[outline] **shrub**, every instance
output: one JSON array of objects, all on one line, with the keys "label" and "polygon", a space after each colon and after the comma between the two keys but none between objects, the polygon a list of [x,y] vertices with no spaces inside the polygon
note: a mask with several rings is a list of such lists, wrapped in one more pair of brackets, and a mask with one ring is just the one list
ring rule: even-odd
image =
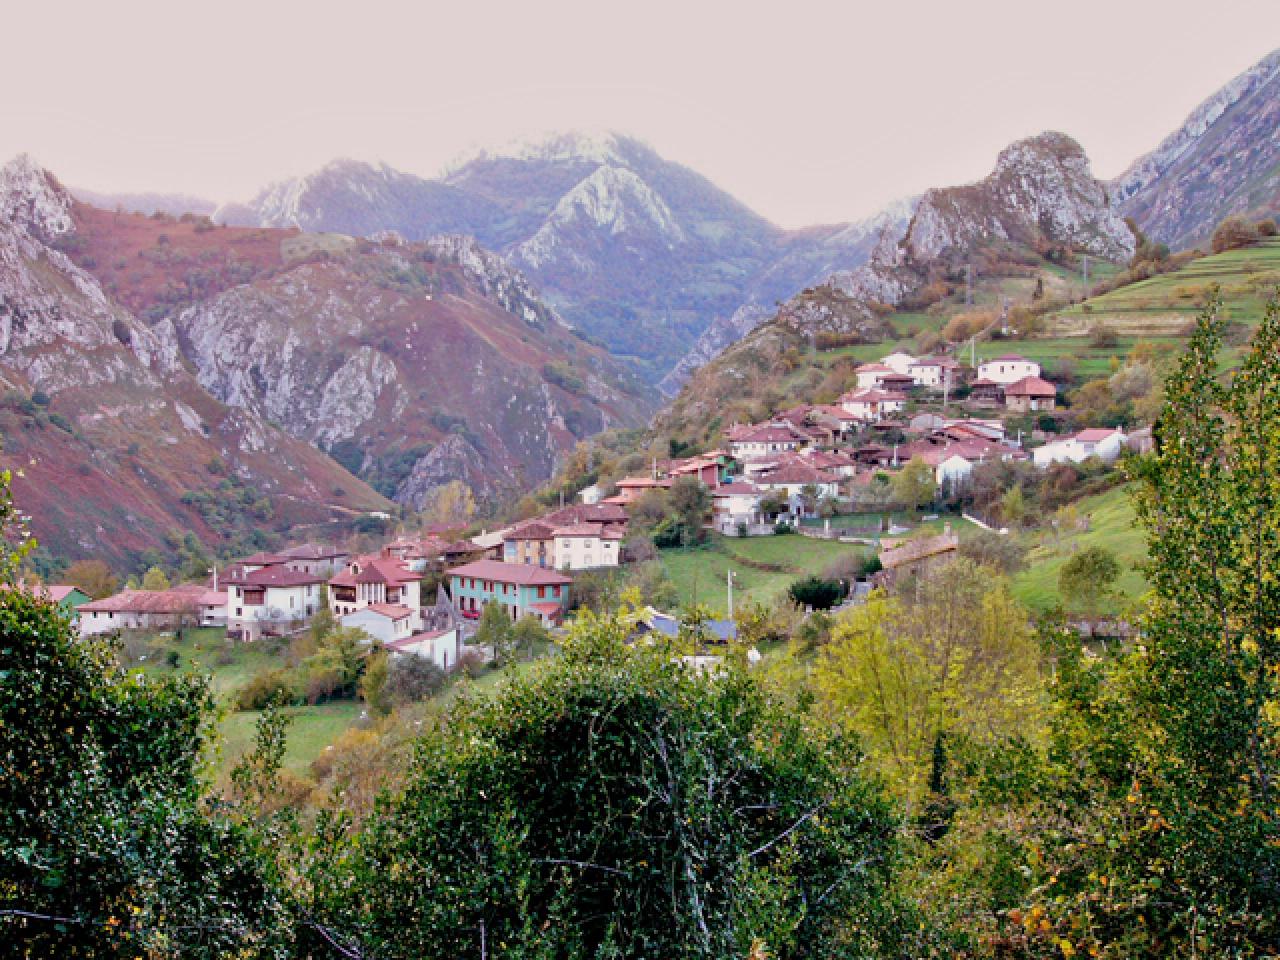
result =
[{"label": "shrub", "polygon": [[401,655],[390,658],[386,686],[386,694],[395,705],[403,705],[419,702],[435,695],[444,687],[446,677],[444,671],[428,658],[414,655]]},{"label": "shrub", "polygon": [[237,694],[236,703],[239,710],[260,710],[272,703],[289,704],[296,702],[296,696],[288,672],[279,668],[264,670],[251,679]]},{"label": "shrub", "polygon": [[1243,247],[1255,242],[1258,238],[1257,230],[1242,217],[1238,216],[1230,216],[1223,220],[1214,231],[1211,240],[1211,247],[1214,253],[1219,253],[1228,250]]},{"label": "shrub", "polygon": [[840,581],[824,579],[814,576],[793,582],[788,591],[791,598],[797,605],[809,607],[818,610],[828,610],[841,601],[845,594],[845,587]]}]

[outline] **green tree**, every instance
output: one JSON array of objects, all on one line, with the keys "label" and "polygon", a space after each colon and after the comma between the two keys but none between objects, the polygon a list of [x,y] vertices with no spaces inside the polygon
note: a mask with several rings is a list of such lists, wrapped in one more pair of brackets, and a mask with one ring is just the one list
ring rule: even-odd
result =
[{"label": "green tree", "polygon": [[379,649],[371,652],[359,684],[360,696],[375,714],[384,716],[391,711],[393,704],[387,689],[390,657],[385,650]]},{"label": "green tree", "polygon": [[829,580],[811,576],[792,583],[788,589],[788,593],[794,603],[803,607],[809,607],[816,610],[827,610],[839,603],[845,597],[846,587],[838,580]]},{"label": "green tree", "polygon": [[1061,568],[1058,584],[1063,599],[1072,607],[1091,617],[1096,617],[1105,601],[1112,595],[1115,582],[1120,573],[1120,566],[1114,554],[1104,547],[1094,546],[1076,552]]},{"label": "green tree", "polygon": [[474,639],[475,645],[492,648],[494,661],[500,666],[506,666],[514,659],[513,631],[513,623],[505,605],[495,601],[490,601],[484,606]]},{"label": "green tree", "polygon": [[698,676],[653,646],[628,646],[630,619],[587,615],[572,628],[563,656],[509,680],[496,695],[465,700],[420,749],[404,790],[376,813],[341,871],[314,870],[315,911],[336,937],[378,957],[481,956],[484,942],[491,957],[629,957],[710,958],[768,956],[786,960],[912,951],[896,941],[901,929],[888,882],[895,859],[894,824],[888,807],[862,772],[855,744],[807,723],[803,708],[773,700],[746,669],[731,665],[718,677]]},{"label": "green tree", "polygon": [[141,582],[141,588],[145,590],[154,591],[164,591],[170,589],[170,583],[168,577],[160,567],[153,566],[146,571]]},{"label": "green tree", "polygon": [[512,646],[516,655],[522,656],[526,659],[532,659],[538,649],[543,648],[551,642],[551,633],[538,616],[525,615],[516,622],[512,629]]},{"label": "green tree", "polygon": [[934,500],[937,492],[937,487],[933,468],[919,457],[914,457],[892,478],[892,490],[895,501],[912,510],[918,510]]},{"label": "green tree", "polygon": [[1000,500],[1000,511],[1003,521],[1013,529],[1017,529],[1022,525],[1027,513],[1026,501],[1021,485],[1015,484],[1004,493]]},{"label": "green tree", "polygon": [[257,822],[225,807],[209,808],[201,798],[201,778],[215,713],[207,682],[193,675],[132,678],[117,666],[117,649],[93,638],[80,638],[54,607],[19,591],[0,590],[0,928],[11,956],[121,959],[147,955],[213,959],[236,955],[281,955],[291,948],[293,919],[284,901]]}]

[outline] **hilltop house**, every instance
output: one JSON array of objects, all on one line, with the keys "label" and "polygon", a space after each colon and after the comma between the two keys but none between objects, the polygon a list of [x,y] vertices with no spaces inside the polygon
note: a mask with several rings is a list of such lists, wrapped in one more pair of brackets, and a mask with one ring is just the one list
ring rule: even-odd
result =
[{"label": "hilltop house", "polygon": [[477,616],[488,603],[500,603],[514,620],[526,615],[532,615],[549,624],[558,624],[568,610],[571,578],[556,571],[527,564],[512,564],[489,560],[481,560],[450,570],[451,594],[454,604],[467,616]]},{"label": "hilltop house", "polygon": [[1125,446],[1127,438],[1123,431],[1115,428],[1093,428],[1084,430],[1064,439],[1046,444],[1034,450],[1032,454],[1035,465],[1042,468],[1058,462],[1071,462],[1078,463],[1095,456],[1109,463],[1114,462],[1120,455]]},{"label": "hilltop house", "polygon": [[917,358],[904,352],[898,351],[881,358],[881,364],[888,367],[897,374],[910,376],[910,367],[917,362]]},{"label": "hilltop house", "polygon": [[671,481],[667,479],[645,476],[626,477],[617,481],[618,494],[612,497],[606,498],[601,505],[613,505],[624,506],[634,502],[650,490],[659,489],[670,489]]},{"label": "hilltop house", "polygon": [[325,581],[321,575],[288,569],[283,563],[264,566],[242,565],[222,581],[226,591],[226,621],[228,633],[247,641],[255,640],[264,635],[276,635],[301,626],[318,611],[320,599],[320,587]]},{"label": "hilltop house", "polygon": [[1041,373],[1041,365],[1016,354],[1006,354],[981,362],[977,369],[977,377],[1003,386],[1014,383],[1027,377],[1039,377]]},{"label": "hilltop house", "polygon": [[348,552],[340,548],[320,545],[311,542],[279,551],[278,555],[286,567],[297,572],[312,574],[327,578],[344,568],[348,558]]},{"label": "hilltop house", "polygon": [[1051,411],[1055,407],[1057,387],[1037,376],[1031,375],[1004,386],[1003,391],[1007,408],[1014,411],[1024,413],[1038,411]]},{"label": "hilltop house", "polygon": [[411,627],[416,630],[421,626],[420,612],[421,604],[420,592],[421,582],[420,576],[396,559],[374,556],[353,558],[344,572],[334,576],[329,582],[329,603],[335,616],[342,617],[374,604],[403,605],[413,612]]},{"label": "hilltop house", "polygon": [[730,432],[730,449],[734,457],[741,459],[752,459],[779,453],[793,452],[810,443],[812,439],[789,422],[781,421],[744,428],[739,428]]}]

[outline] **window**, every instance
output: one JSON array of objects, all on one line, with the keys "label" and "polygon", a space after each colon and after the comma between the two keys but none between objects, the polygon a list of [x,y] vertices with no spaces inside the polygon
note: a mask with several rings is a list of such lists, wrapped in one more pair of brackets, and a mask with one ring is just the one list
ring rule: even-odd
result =
[{"label": "window", "polygon": [[539,586],[537,594],[538,598],[545,598],[546,594],[546,586]]}]

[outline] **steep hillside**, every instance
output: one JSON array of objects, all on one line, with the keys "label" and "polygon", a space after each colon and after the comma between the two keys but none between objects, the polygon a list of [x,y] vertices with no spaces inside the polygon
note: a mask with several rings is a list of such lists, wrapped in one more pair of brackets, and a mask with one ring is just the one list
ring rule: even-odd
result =
[{"label": "steep hillside", "polygon": [[323,524],[387,506],[386,501],[314,447],[294,439],[249,412],[230,409],[209,397],[185,369],[172,323],[144,324],[109,298],[94,278],[48,244],[74,231],[73,201],[55,180],[24,157],[0,169],[0,396],[0,422],[4,461],[15,468],[14,492],[37,537],[49,550],[66,557],[101,555],[127,567],[147,550],[171,548],[189,531],[213,548],[298,524]]},{"label": "steep hillside", "polygon": [[559,457],[582,439],[607,427],[640,425],[653,407],[646,391],[606,353],[569,329],[517,271],[464,236],[411,244],[390,233],[372,241],[289,229],[219,227],[204,217],[109,213],[78,201],[28,158],[20,158],[0,170],[0,389],[8,390],[0,405],[6,460],[27,465],[17,488],[42,540],[64,557],[104,551],[122,564],[188,530],[213,547],[278,527],[344,520],[390,505],[356,473],[384,494],[416,508],[437,484],[463,478],[481,498],[501,496],[549,477]]},{"label": "steep hillside", "polygon": [[1013,144],[1000,153],[993,173],[976,184],[931,190],[920,199],[906,230],[897,237],[884,231],[868,265],[838,274],[788,300],[771,318],[694,375],[659,422],[659,429],[685,438],[707,438],[731,422],[764,416],[799,392],[830,400],[849,384],[852,370],[829,367],[811,353],[817,336],[836,333],[849,341],[873,342],[897,338],[908,328],[931,322],[936,328],[948,303],[962,295],[967,267],[977,282],[1029,296],[1036,279],[1047,290],[1057,283],[1054,273],[1083,254],[1110,260],[1126,260],[1133,251],[1133,236],[1111,208],[1104,186],[1092,177],[1086,155],[1075,141],[1059,133],[1047,133]]},{"label": "steep hillside", "polygon": [[484,253],[469,238],[441,238],[421,245],[389,238],[362,242],[345,254],[322,257],[240,286],[184,310],[176,320],[180,341],[202,385],[219,400],[276,422],[292,435],[319,445],[400,502],[419,507],[433,485],[463,478],[482,496],[499,496],[550,476],[558,457],[588,436],[611,426],[639,426],[649,409],[635,385],[602,350],[576,337],[499,258]]},{"label": "steep hillside", "polygon": [[138,213],[145,215],[160,213],[176,217],[188,214],[199,216],[211,216],[220,205],[212,201],[192,195],[145,192],[141,193],[123,193],[103,192],[69,186],[70,191],[75,198],[85,204],[105,210]]},{"label": "steep hillside", "polygon": [[1280,143],[1275,136],[1280,123],[1280,51],[1276,51],[1214,93],[1191,113],[1183,125],[1149,153],[1137,160],[1109,186],[1121,212],[1134,218],[1147,234],[1177,250],[1205,244],[1216,224],[1229,214],[1267,215],[1280,211]]},{"label": "steep hillside", "polygon": [[[229,223],[301,228],[368,236],[391,229],[413,241],[451,232],[472,234],[530,276],[561,315],[655,382],[668,374],[709,326],[721,324],[713,343],[723,343],[745,327],[739,310],[769,306],[836,269],[849,269],[865,261],[876,238],[867,224],[854,224],[788,233],[770,224],[693,171],[666,160],[641,142],[622,136],[565,134],[478,153],[458,163],[440,180],[427,180],[382,167],[341,160],[315,173],[268,187],[248,204],[222,208],[215,218]],[[685,368],[667,384],[674,387],[687,372]],[[716,347],[703,345],[698,355],[709,356]]]}]

